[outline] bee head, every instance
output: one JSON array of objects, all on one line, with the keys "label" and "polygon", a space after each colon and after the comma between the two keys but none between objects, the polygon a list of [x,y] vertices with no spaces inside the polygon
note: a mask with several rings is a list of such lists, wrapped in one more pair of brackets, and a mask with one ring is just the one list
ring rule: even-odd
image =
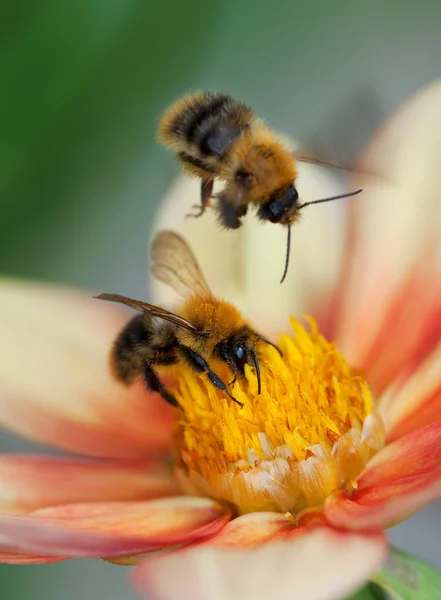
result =
[{"label": "bee head", "polygon": [[260,370],[255,348],[258,342],[259,338],[254,332],[247,328],[245,328],[239,332],[235,333],[219,343],[215,348],[215,352],[219,358],[227,364],[233,372],[245,376],[245,364],[255,367],[258,384],[258,393],[260,393]]},{"label": "bee head", "polygon": [[298,193],[293,184],[287,188],[272,195],[269,200],[260,206],[258,211],[258,215],[261,220],[287,225],[292,223],[298,210]]}]

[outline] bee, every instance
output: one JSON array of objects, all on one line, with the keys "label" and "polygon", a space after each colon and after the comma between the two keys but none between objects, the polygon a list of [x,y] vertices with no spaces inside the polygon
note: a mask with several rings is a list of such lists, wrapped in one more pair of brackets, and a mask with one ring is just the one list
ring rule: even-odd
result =
[{"label": "bee", "polygon": [[207,376],[211,383],[238,404],[243,406],[230,392],[227,386],[211,368],[210,363],[216,359],[226,364],[234,376],[233,384],[237,377],[245,377],[245,364],[255,368],[259,395],[261,391],[261,382],[257,348],[261,342],[273,345],[280,354],[277,347],[253,329],[233,305],[214,296],[208,286],[193,254],[183,238],[172,231],[163,231],[156,236],[152,245],[152,273],[159,280],[175,289],[184,298],[174,313],[145,302],[112,293],[99,294],[96,298],[124,304],[141,312],[128,322],[116,338],[111,351],[111,367],[115,378],[123,384],[130,385],[141,376],[150,390],[157,392],[171,405],[178,406],[177,399],[165,388],[154,367],[184,363],[196,372]]},{"label": "bee", "polygon": [[[213,207],[217,213],[219,224],[228,229],[239,229],[250,205],[257,210],[258,219],[284,225],[288,227],[287,250],[282,283],[287,273],[290,253],[291,226],[298,218],[300,211],[307,206],[356,195],[363,190],[308,202],[300,203],[295,183],[297,176],[297,160],[342,168],[326,161],[305,157],[295,156],[271,131],[247,104],[236,100],[227,94],[210,92],[200,92],[193,95],[188,95],[175,103],[164,113],[159,127],[158,138],[165,146],[176,154],[183,169],[190,176],[201,179],[201,202],[189,216],[200,217],[210,205],[211,198],[216,198],[217,202]],[[213,194],[215,180],[222,180],[225,184],[219,193]]]}]

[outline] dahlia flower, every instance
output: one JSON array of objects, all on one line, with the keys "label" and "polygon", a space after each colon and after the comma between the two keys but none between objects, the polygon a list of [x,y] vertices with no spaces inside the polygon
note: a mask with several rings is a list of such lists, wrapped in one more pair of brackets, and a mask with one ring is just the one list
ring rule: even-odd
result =
[{"label": "dahlia flower", "polygon": [[[101,557],[112,562],[137,565],[131,580],[142,595],[163,600],[179,599],[292,598],[294,589],[302,599],[341,599],[371,578],[388,555],[385,531],[441,495],[441,226],[436,169],[441,153],[441,84],[434,84],[413,97],[386,122],[364,151],[350,185],[365,188],[362,196],[334,206],[311,209],[295,229],[291,269],[282,287],[276,269],[282,266],[284,236],[275,225],[256,225],[250,218],[241,232],[217,232],[209,217],[191,223],[182,218],[197,195],[197,186],[181,178],[162,205],[156,227],[176,228],[189,240],[214,292],[232,301],[264,332],[282,347],[282,358],[270,345],[261,350],[262,392],[258,395],[254,375],[235,383],[234,394],[244,407],[232,403],[204,379],[185,368],[174,368],[167,380],[183,409],[173,409],[139,382],[127,390],[111,380],[107,356],[113,337],[130,316],[116,307],[91,299],[89,294],[48,285],[4,279],[0,284],[2,335],[0,341],[0,423],[16,433],[69,452],[72,456],[1,455],[0,460],[0,561],[14,564],[52,562],[75,557]],[[298,189],[320,189],[329,195],[329,180],[313,169]],[[170,302],[169,292],[155,283],[154,302]],[[292,320],[287,328],[289,314],[312,316]]]}]

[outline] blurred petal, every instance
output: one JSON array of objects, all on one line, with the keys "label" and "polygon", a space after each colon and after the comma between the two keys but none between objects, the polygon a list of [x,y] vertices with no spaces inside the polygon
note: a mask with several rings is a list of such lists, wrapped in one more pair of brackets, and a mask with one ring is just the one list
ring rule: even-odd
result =
[{"label": "blurred petal", "polygon": [[298,515],[295,524],[290,516],[269,512],[259,512],[243,515],[231,521],[214,537],[205,542],[204,546],[227,547],[233,547],[242,548],[256,546],[273,539],[293,538],[300,535],[309,534],[313,530],[327,525],[326,520],[322,512],[307,509],[302,515]]},{"label": "blurred petal", "polygon": [[263,512],[245,514],[231,521],[213,538],[204,543],[205,547],[209,546],[224,547],[236,547],[241,548],[255,546],[260,544],[280,534],[286,533],[293,528],[292,524],[288,518],[279,513]]},{"label": "blurred petal", "polygon": [[110,376],[108,365],[108,353],[117,331],[127,319],[126,315],[110,304],[93,299],[91,295],[52,286],[3,279],[0,283],[0,307],[2,334],[0,340],[0,423],[21,435],[79,453],[103,456],[140,456],[151,452],[168,451],[174,418],[170,408],[157,394],[148,394],[141,383],[128,390],[116,384]]},{"label": "blurred petal", "polygon": [[361,175],[355,176],[354,187],[364,187],[363,200],[351,203],[353,226],[347,251],[346,278],[342,293],[339,329],[340,347],[350,361],[364,371],[376,391],[381,391],[404,369],[416,366],[435,346],[441,337],[441,212],[439,208],[439,195],[441,176],[438,166],[441,160],[441,81],[425,88],[404,104],[386,123],[374,137],[360,163],[360,172],[379,174],[376,181]]},{"label": "blurred petal", "polygon": [[[294,225],[292,240],[290,269],[284,284],[280,285],[286,253],[287,228],[269,223],[261,224],[252,212],[244,220],[244,224],[239,230],[229,231],[218,227],[215,216],[210,210],[199,219],[185,218],[192,205],[200,201],[200,183],[183,176],[178,178],[167,194],[160,207],[154,230],[171,229],[178,231],[188,240],[214,293],[237,305],[254,323],[268,335],[287,330],[289,316],[311,310],[311,299],[320,296],[332,287],[337,276],[344,242],[342,214],[346,201],[337,202],[305,209],[299,224]],[[303,201],[327,197],[342,191],[335,176],[327,169],[301,163],[298,188]],[[168,304],[173,297],[172,290],[152,279],[151,285],[156,303]]]},{"label": "blurred petal", "polygon": [[39,564],[59,562],[67,559],[63,557],[54,557],[33,555],[23,554],[17,554],[4,552],[0,552],[0,563],[9,564],[19,565],[30,564]]},{"label": "blurred petal", "polygon": [[19,514],[45,507],[76,502],[138,500],[178,494],[170,469],[157,463],[145,461],[127,461],[123,462],[93,461],[34,455],[2,455],[0,459],[0,512]]},{"label": "blurred petal", "polygon": [[28,553],[68,556],[106,556],[138,553],[149,550],[155,550],[168,546],[200,540],[214,535],[228,522],[230,515],[229,510],[208,499],[184,497],[177,497],[168,499],[146,502],[133,502],[77,504],[40,510],[27,517],[0,516],[0,546],[3,550]]},{"label": "blurred petal", "polygon": [[388,445],[371,460],[357,481],[357,488],[349,498],[340,490],[326,499],[324,510],[327,520],[334,525],[352,529],[373,529],[390,527],[404,520],[426,504],[441,497],[441,421],[413,432]]},{"label": "blurred petal", "polygon": [[411,375],[405,373],[404,384],[400,381],[387,390],[380,400],[379,409],[388,433],[388,441],[393,441],[412,431],[441,420],[441,343],[435,350]]},{"label": "blurred petal", "polygon": [[[310,531],[328,525],[322,512],[316,512],[308,510],[297,520],[295,526],[292,519],[279,513],[265,512],[258,512],[246,514],[230,521],[213,537],[203,542],[204,547],[229,548],[247,548],[261,545],[265,542],[276,540],[289,539],[303,535],[309,535]],[[139,565],[151,554],[145,553],[134,555],[126,555],[122,557],[105,559],[109,562],[126,565]]]},{"label": "blurred petal", "polygon": [[306,600],[338,600],[358,587],[374,572],[386,555],[387,546],[383,536],[365,536],[353,533],[349,534],[339,533],[328,528],[323,528],[288,541],[269,542],[249,549],[227,548],[210,548],[205,545],[149,558],[135,570],[131,580],[142,597],[160,600],[242,600],[249,597],[255,600],[291,600],[296,597]]}]

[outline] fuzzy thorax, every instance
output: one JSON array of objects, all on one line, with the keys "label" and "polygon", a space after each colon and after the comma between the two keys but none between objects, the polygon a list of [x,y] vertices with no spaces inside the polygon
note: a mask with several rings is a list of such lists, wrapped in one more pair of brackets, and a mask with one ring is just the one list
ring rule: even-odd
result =
[{"label": "fuzzy thorax", "polygon": [[[243,408],[231,401],[204,377],[180,367],[172,390],[182,407],[175,439],[176,471],[183,493],[208,496],[234,504],[239,514],[268,510],[296,514],[307,507],[320,506],[334,489],[355,487],[354,480],[366,463],[384,444],[384,432],[381,420],[374,410],[370,391],[366,383],[351,368],[333,344],[324,339],[311,319],[309,332],[292,318],[293,336],[283,335],[279,344],[283,357],[272,347],[262,343],[259,349],[262,380],[262,394],[257,395],[256,375],[250,367],[246,370],[247,380],[238,380],[230,389]],[[233,378],[226,368],[219,364],[214,368],[226,382]]]}]

